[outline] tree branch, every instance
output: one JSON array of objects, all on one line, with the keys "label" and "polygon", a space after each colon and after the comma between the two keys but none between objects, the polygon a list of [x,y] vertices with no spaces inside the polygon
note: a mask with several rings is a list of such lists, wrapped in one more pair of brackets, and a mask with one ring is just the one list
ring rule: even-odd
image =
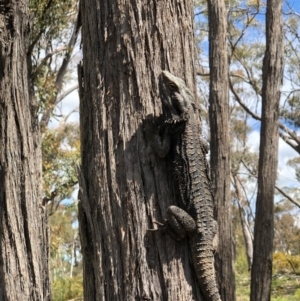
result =
[{"label": "tree branch", "polygon": [[196,75],[201,76],[210,76],[210,73],[209,72],[205,72],[207,71],[202,67],[198,68],[196,70]]},{"label": "tree branch", "polygon": [[40,122],[40,126],[42,133],[45,128],[50,120],[51,114],[56,104],[60,102],[62,98],[57,99],[58,95],[62,88],[63,83],[63,79],[67,71],[67,68],[71,58],[71,55],[75,46],[81,24],[80,10],[78,14],[76,21],[74,24],[74,27],[73,32],[68,44],[66,53],[62,63],[57,74],[55,82],[56,93],[55,95],[49,103],[48,109],[44,112]]},{"label": "tree branch", "polygon": [[[290,196],[280,188],[276,185],[275,184],[275,189],[277,189],[280,194],[281,194],[291,202],[295,205],[300,208],[300,203],[299,203],[296,201]],[[257,176],[254,172],[249,169],[247,164],[242,160],[241,162],[242,162],[244,166],[253,177],[257,178]]]},{"label": "tree branch", "polygon": [[57,74],[55,85],[58,91],[60,90],[62,86],[62,82],[65,74],[67,70],[68,65],[70,61],[73,50],[77,40],[78,35],[81,22],[80,19],[80,12],[78,12],[78,15],[76,21],[74,25],[74,29],[67,48],[68,49],[65,56],[61,66]]},{"label": "tree branch", "polygon": [[56,105],[61,102],[64,98],[77,89],[78,89],[78,84],[76,84],[72,86],[64,92],[58,96],[57,96],[55,105]]},{"label": "tree branch", "polygon": [[[46,28],[46,26],[41,26],[41,29],[34,40],[33,41],[29,46],[28,48],[27,55],[28,57],[32,55],[33,50],[36,44],[39,40],[44,32],[45,32]],[[44,15],[46,14],[47,10],[51,7],[53,0],[49,0],[49,1],[44,9],[43,14]]]},{"label": "tree branch", "polygon": [[[300,154],[300,140],[297,136],[296,134],[295,134],[284,125],[280,122],[279,124],[279,128],[286,133],[289,137],[286,137],[283,133],[279,132],[280,137],[290,146],[297,152]],[[250,116],[256,120],[261,121],[261,117],[253,112],[244,104],[242,100],[238,94],[235,90],[232,83],[231,79],[229,77],[229,84],[230,90],[233,94],[236,100],[241,106]],[[297,145],[292,144],[290,140],[288,139],[292,139]]]},{"label": "tree branch", "polygon": [[233,94],[235,98],[237,101],[246,112],[253,118],[257,120],[261,121],[261,117],[253,112],[245,105],[240,97],[235,90],[232,83],[231,79],[229,77],[229,86],[230,90]]},{"label": "tree branch", "polygon": [[295,205],[300,208],[300,203],[299,203],[296,201],[285,192],[280,188],[277,186],[274,187],[278,190],[278,192],[281,194],[291,202]]},{"label": "tree branch", "polygon": [[38,70],[41,66],[45,64],[48,59],[54,55],[67,49],[65,46],[64,47],[60,47],[55,49],[54,51],[47,53],[45,57],[42,59],[37,69]]}]

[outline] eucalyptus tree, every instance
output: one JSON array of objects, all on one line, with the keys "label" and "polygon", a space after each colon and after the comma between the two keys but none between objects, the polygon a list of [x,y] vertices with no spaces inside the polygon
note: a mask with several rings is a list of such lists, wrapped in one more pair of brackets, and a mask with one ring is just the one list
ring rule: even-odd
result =
[{"label": "eucalyptus tree", "polygon": [[0,300],[50,300],[50,290],[48,264],[48,242],[47,219],[46,213],[42,205],[41,168],[41,152],[38,119],[36,112],[36,105],[32,97],[33,92],[30,85],[27,54],[29,41],[30,17],[27,1],[5,1],[0,4],[0,151],[0,260],[1,264],[0,295]]},{"label": "eucalyptus tree", "polygon": [[80,233],[82,242],[85,300],[134,300],[139,299],[150,300],[203,300],[200,294],[194,270],[189,259],[188,247],[186,243],[173,241],[168,235],[159,232],[155,233],[146,230],[155,227],[154,221],[163,221],[167,207],[171,204],[177,204],[178,200],[170,159],[163,160],[156,156],[146,138],[144,130],[145,120],[153,119],[162,113],[160,97],[158,91],[158,76],[162,70],[167,70],[184,79],[190,90],[196,95],[195,65],[195,51],[193,25],[193,9],[192,2],[183,0],[169,1],[141,1],[126,1],[111,0],[107,1],[83,0],[81,4],[83,61],[79,68],[82,166],[80,173],[79,213]]},{"label": "eucalyptus tree", "polygon": [[209,93],[209,116],[211,136],[210,142],[211,162],[211,173],[213,184],[213,190],[216,206],[216,213],[219,229],[223,232],[219,236],[219,251],[216,256],[216,264],[218,272],[220,292],[223,301],[228,300],[235,300],[235,283],[233,266],[232,233],[231,199],[230,184],[230,150],[229,127],[229,72],[227,46],[227,9],[223,0],[213,1],[208,0],[208,7],[209,39],[209,68],[210,72]]},{"label": "eucalyptus tree", "polygon": [[260,145],[258,171],[258,187],[254,233],[254,241],[253,264],[251,272],[251,290],[250,301],[265,301],[270,300],[271,288],[274,227],[274,198],[278,156],[279,115],[280,90],[283,74],[283,32],[282,9],[282,0],[268,0],[266,14],[266,47],[263,64],[262,111],[262,119],[260,135]]}]

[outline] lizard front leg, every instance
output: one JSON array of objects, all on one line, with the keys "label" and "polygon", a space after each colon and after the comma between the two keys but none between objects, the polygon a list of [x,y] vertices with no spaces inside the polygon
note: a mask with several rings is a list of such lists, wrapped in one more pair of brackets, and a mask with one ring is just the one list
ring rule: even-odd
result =
[{"label": "lizard front leg", "polygon": [[158,125],[158,121],[148,119],[145,123],[144,128],[147,140],[148,140],[153,150],[157,153],[159,157],[164,158],[169,152],[171,145],[171,136],[170,129],[171,125],[165,123],[159,124]]},{"label": "lizard front leg", "polygon": [[168,127],[165,127],[161,135],[159,133],[159,129],[158,129],[152,133],[151,138],[151,145],[154,150],[158,155],[159,157],[163,158],[169,153],[171,145],[171,136],[170,136]]}]

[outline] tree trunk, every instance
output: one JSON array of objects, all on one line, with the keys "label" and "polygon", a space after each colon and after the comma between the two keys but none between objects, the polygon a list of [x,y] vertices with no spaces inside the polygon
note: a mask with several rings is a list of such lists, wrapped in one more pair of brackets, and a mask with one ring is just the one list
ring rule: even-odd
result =
[{"label": "tree trunk", "polygon": [[272,262],[274,227],[274,193],[277,170],[278,146],[279,103],[280,99],[280,86],[282,81],[283,71],[283,33],[282,10],[282,0],[267,0],[266,23],[266,48],[263,65],[262,111],[261,131],[260,136],[261,138],[259,156],[258,183],[258,188],[254,234],[254,253],[251,277],[251,301],[266,301],[270,300],[271,283],[272,273]]},{"label": "tree trunk", "polygon": [[216,215],[219,227],[219,250],[216,255],[216,265],[221,297],[223,301],[231,301],[235,300],[235,283],[233,267],[231,208],[230,177],[230,151],[229,128],[229,102],[228,61],[226,37],[227,33],[226,19],[227,15],[224,0],[208,1],[209,29],[209,53],[210,75],[209,117],[210,121],[211,141],[210,147],[211,157],[211,173],[213,184],[213,191],[215,196],[216,210]]},{"label": "tree trunk", "polygon": [[250,226],[247,220],[244,207],[245,207],[246,202],[242,189],[239,177],[236,174],[232,176],[233,181],[232,181],[234,186],[237,200],[238,204],[241,222],[242,229],[245,245],[247,259],[248,265],[248,270],[250,271],[252,266],[253,258],[253,234],[252,234]]},{"label": "tree trunk", "polygon": [[165,69],[184,79],[191,90],[195,93],[193,14],[192,2],[186,0],[164,1],[146,1],[84,0],[81,2],[83,51],[83,65],[79,66],[81,139],[82,151],[82,168],[80,174],[80,189],[79,218],[83,257],[85,300],[202,300],[194,270],[190,261],[187,241],[176,242],[163,232],[149,232],[147,229],[156,227],[153,221],[162,221],[166,216],[166,209],[171,204],[177,204],[173,172],[170,166],[172,161],[158,158],[146,140],[143,128],[143,121],[150,114],[157,116],[161,114],[161,103],[158,93],[158,74]]},{"label": "tree trunk", "polygon": [[50,294],[48,268],[48,235],[45,211],[41,205],[42,200],[41,189],[41,156],[38,123],[35,107],[30,102],[28,78],[27,55],[26,57],[29,28],[29,13],[26,1],[8,1],[1,1],[0,8],[0,184],[0,300],[50,300]]}]

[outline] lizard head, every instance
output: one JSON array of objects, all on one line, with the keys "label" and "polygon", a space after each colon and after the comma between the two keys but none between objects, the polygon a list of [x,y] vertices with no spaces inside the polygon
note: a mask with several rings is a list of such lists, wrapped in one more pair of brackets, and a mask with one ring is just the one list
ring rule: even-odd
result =
[{"label": "lizard head", "polygon": [[193,100],[193,96],[183,80],[173,75],[167,71],[162,71],[159,77],[159,87],[163,110],[167,123],[173,123],[180,122],[188,120],[192,109],[194,113],[195,106]]}]

